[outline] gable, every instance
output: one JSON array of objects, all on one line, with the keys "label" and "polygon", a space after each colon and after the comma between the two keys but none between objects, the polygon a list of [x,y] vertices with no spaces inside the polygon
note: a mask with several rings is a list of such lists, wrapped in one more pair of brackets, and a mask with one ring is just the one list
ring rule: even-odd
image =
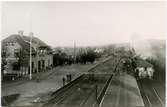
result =
[{"label": "gable", "polygon": [[[24,41],[20,35],[19,35],[13,34],[15,35],[12,35],[8,37],[2,41],[3,46],[7,45],[6,44],[15,42],[16,44],[16,42],[24,49],[28,52],[30,51],[30,44],[29,43]],[[34,51],[33,47],[32,50],[33,51]]]}]

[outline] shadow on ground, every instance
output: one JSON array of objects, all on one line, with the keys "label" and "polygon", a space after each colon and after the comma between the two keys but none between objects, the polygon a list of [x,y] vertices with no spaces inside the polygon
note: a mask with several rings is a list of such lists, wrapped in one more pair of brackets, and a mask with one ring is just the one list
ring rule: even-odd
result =
[{"label": "shadow on ground", "polygon": [[3,96],[1,99],[2,106],[8,106],[19,98],[20,94],[11,94],[13,95]]}]

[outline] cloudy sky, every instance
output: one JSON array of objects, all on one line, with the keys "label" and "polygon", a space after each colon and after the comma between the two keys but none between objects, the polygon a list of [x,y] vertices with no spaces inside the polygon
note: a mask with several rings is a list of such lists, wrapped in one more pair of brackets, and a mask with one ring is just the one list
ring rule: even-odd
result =
[{"label": "cloudy sky", "polygon": [[101,45],[113,43],[129,42],[132,38],[139,37],[144,38],[163,39],[165,36],[165,6],[164,2],[3,2],[2,7],[2,39],[12,34],[17,34],[18,30],[24,30],[24,34],[27,35],[31,30],[34,34],[34,36],[38,37],[47,43],[52,46],[73,46],[74,40],[78,46],[86,46]]}]

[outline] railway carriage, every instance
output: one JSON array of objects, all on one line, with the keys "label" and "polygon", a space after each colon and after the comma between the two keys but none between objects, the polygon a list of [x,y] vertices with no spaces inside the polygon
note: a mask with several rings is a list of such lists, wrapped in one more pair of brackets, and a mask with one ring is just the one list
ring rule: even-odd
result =
[{"label": "railway carriage", "polygon": [[136,78],[139,79],[137,78],[141,79],[145,78],[152,79],[153,77],[154,72],[153,65],[144,60],[140,59],[139,58],[136,62],[136,66],[137,66],[135,69]]}]

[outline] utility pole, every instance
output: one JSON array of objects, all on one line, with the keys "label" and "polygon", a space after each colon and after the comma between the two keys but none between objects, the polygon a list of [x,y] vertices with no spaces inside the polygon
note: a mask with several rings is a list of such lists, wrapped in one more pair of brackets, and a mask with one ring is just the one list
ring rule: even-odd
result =
[{"label": "utility pole", "polygon": [[74,40],[74,64],[76,61],[76,44]]},{"label": "utility pole", "polygon": [[31,81],[32,77],[32,35],[33,35],[30,31],[30,77],[29,77]]},{"label": "utility pole", "polygon": [[29,32],[30,40],[30,73],[29,77],[30,81],[32,78],[32,35],[33,37],[32,28],[32,9],[30,7],[30,9],[29,13],[30,11],[29,16],[29,21],[30,27],[29,25],[30,29],[30,34]]},{"label": "utility pole", "polygon": [[37,55],[37,73],[39,72],[39,68],[38,70],[39,66],[38,64],[39,54],[39,42],[38,40],[37,49],[36,47]]}]

